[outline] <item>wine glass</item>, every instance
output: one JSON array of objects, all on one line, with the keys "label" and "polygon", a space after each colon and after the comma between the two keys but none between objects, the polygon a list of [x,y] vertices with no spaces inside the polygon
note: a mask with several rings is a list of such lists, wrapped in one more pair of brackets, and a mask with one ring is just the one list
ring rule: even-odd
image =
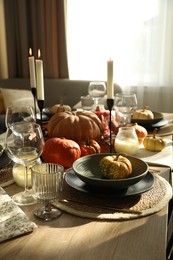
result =
[{"label": "wine glass", "polygon": [[28,122],[23,121],[18,123],[14,123],[9,127],[11,128],[7,128],[5,140],[5,147],[7,154],[11,160],[12,159],[15,163],[18,163],[24,166],[24,170],[25,170],[24,174],[25,184],[25,190],[22,192],[15,194],[13,197],[14,202],[19,205],[28,205],[33,204],[35,203],[35,199],[33,197],[32,192],[33,191],[29,190],[28,183],[28,166],[39,158],[43,151],[44,145],[44,140],[41,128],[38,124],[29,122]]},{"label": "wine glass", "polygon": [[106,84],[103,82],[97,81],[95,82],[90,82],[88,89],[88,91],[89,95],[93,98],[94,102],[94,103],[93,107],[96,108],[98,106],[99,102],[99,100],[105,96],[106,92]]},{"label": "wine glass", "polygon": [[62,165],[58,164],[46,163],[41,163],[43,164],[38,164],[32,167],[31,166],[32,182],[32,187],[34,196],[38,201],[43,203],[45,207],[42,207],[33,212],[36,217],[37,217],[47,221],[51,220],[60,216],[61,212],[59,209],[55,208],[52,207],[51,202],[58,198],[59,194],[62,189],[62,182],[63,178],[64,168]]},{"label": "wine glass", "polygon": [[5,118],[5,123],[7,128],[11,126],[13,123],[22,122],[20,121],[34,122],[36,121],[35,116],[35,114],[33,108],[29,106],[23,106],[19,107],[15,106],[11,106],[7,107]]},{"label": "wine glass", "polygon": [[134,113],[137,108],[137,101],[136,94],[132,93],[117,93],[115,96],[114,105],[115,103],[115,108],[118,114],[118,117],[122,119],[119,119],[120,123],[124,125],[127,124],[131,123],[131,117],[133,113]]}]

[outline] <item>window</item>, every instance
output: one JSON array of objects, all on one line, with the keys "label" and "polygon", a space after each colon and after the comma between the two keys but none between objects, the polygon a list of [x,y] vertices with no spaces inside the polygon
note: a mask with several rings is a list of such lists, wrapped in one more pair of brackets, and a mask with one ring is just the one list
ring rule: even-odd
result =
[{"label": "window", "polygon": [[121,85],[140,86],[168,86],[173,85],[173,1],[171,0],[86,0],[68,0],[67,7],[68,7],[67,14],[67,27],[68,59],[70,78],[75,79],[106,80],[107,67],[107,60],[111,59],[114,60],[114,81]]}]

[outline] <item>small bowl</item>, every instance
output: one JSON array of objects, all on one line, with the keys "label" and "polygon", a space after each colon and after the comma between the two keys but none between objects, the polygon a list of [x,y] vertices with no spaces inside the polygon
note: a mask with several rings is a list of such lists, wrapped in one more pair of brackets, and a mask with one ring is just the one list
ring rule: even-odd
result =
[{"label": "small bowl", "polygon": [[155,124],[159,122],[163,119],[163,114],[158,112],[152,112],[154,116],[154,118],[152,119],[136,119],[132,117],[131,120],[132,123],[136,123],[143,126],[148,125],[150,125]]},{"label": "small bowl", "polygon": [[122,155],[124,156],[130,160],[132,164],[132,173],[129,178],[121,179],[105,179],[102,175],[100,171],[99,161],[105,156],[112,155],[118,155],[116,154],[103,153],[101,154],[97,154],[85,156],[78,159],[73,163],[72,167],[75,173],[78,177],[80,179],[85,183],[90,186],[94,187],[96,189],[109,190],[124,189],[140,181],[146,175],[148,171],[148,167],[147,163],[146,163],[140,159],[127,155]]}]

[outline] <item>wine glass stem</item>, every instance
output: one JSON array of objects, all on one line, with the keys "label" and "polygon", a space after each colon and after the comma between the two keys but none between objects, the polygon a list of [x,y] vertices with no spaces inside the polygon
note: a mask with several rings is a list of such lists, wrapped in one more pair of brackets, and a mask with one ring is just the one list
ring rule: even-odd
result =
[{"label": "wine glass stem", "polygon": [[24,174],[25,186],[25,190],[26,192],[29,188],[28,185],[28,167],[26,164],[24,167]]},{"label": "wine glass stem", "polygon": [[97,105],[98,105],[98,98],[94,98],[94,104]]},{"label": "wine glass stem", "polygon": [[131,115],[130,115],[126,117],[126,124],[130,124],[131,122]]},{"label": "wine glass stem", "polygon": [[50,201],[46,202],[45,207],[45,211],[47,212],[51,212],[51,207],[52,209],[50,202],[48,202]]}]

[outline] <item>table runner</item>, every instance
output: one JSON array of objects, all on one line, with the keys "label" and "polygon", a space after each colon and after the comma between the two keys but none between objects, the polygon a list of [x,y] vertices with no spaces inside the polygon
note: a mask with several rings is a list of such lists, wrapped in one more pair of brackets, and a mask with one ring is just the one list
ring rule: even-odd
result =
[{"label": "table runner", "polygon": [[[125,197],[117,198],[110,198],[97,197],[92,194],[83,193],[72,188],[64,181],[62,196],[63,199],[70,200],[69,202],[55,201],[53,204],[54,206],[59,208],[63,211],[73,214],[77,216],[97,219],[114,220],[120,220],[133,219],[143,217],[155,213],[159,211],[166,206],[172,196],[172,188],[170,184],[162,177],[156,173],[152,173],[155,175],[155,182],[154,187],[150,190],[142,194]],[[94,205],[105,205],[111,207],[119,207],[141,212],[141,214],[137,214],[128,212],[123,212],[110,210],[100,207],[91,206],[91,202]],[[82,203],[75,203],[71,201],[76,200]]]}]

